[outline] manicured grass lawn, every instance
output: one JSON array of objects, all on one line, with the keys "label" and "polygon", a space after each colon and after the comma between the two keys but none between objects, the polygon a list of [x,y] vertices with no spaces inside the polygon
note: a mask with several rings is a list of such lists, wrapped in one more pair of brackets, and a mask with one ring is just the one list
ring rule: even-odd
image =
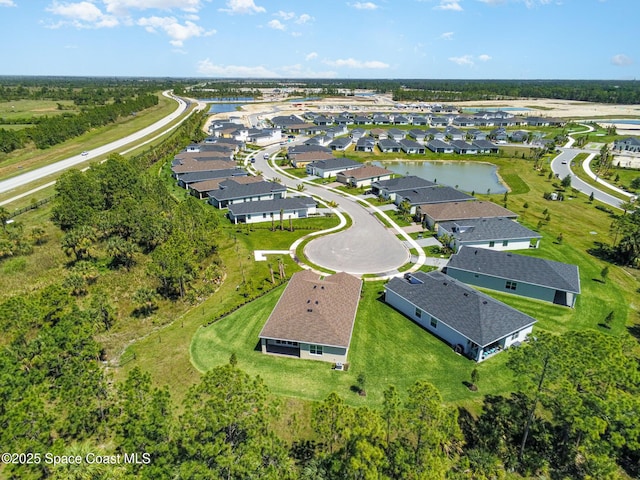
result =
[{"label": "manicured grass lawn", "polygon": [[[209,327],[197,329],[190,350],[194,365],[202,371],[227,362],[234,351],[238,359],[238,366],[252,375],[260,375],[272,393],[307,400],[321,400],[334,390],[352,405],[367,405],[380,406],[384,389],[394,383],[402,393],[419,378],[436,384],[446,402],[469,404],[480,402],[481,394],[509,392],[512,386],[511,373],[504,368],[505,355],[499,355],[479,365],[481,377],[487,381],[481,385],[480,393],[469,391],[462,382],[469,380],[470,372],[477,364],[456,354],[445,344],[381,301],[382,282],[366,282],[363,288],[363,296],[360,302],[349,354],[350,368],[345,372],[333,371],[330,363],[265,355],[257,349],[259,333],[281,294],[281,287]],[[351,391],[360,372],[365,374],[367,397],[362,397]]]}]

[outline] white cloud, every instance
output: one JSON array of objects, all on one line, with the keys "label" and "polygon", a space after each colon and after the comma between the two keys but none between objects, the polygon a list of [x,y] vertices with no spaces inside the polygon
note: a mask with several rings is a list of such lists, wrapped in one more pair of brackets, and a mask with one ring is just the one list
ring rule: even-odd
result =
[{"label": "white cloud", "polygon": [[300,24],[304,24],[314,19],[313,18],[313,17],[305,13],[306,14],[301,14],[295,22],[295,23]]},{"label": "white cloud", "polygon": [[0,6],[5,7],[14,7],[16,6],[15,2],[12,1],[14,0],[0,0]]},{"label": "white cloud", "polygon": [[536,7],[540,5],[547,5],[555,2],[559,4],[557,0],[479,0],[479,1],[488,5],[495,6],[502,5],[506,4],[510,2],[515,3],[521,3],[525,4],[527,8],[532,8]]},{"label": "white cloud", "polygon": [[286,28],[286,26],[276,19],[272,19],[274,20],[269,21],[267,25],[271,28],[273,29],[280,30],[284,31]]},{"label": "white cloud", "polygon": [[184,42],[191,38],[212,35],[216,31],[207,31],[202,27],[190,21],[186,21],[184,24],[180,24],[176,18],[172,17],[162,17],[152,16],[154,17],[140,18],[136,24],[144,27],[149,32],[155,32],[159,29],[165,32],[170,38],[171,45],[178,47],[183,46]]},{"label": "white cloud", "polygon": [[624,54],[616,54],[618,55],[614,55],[611,59],[611,63],[614,65],[619,66],[627,66],[633,64],[633,60],[631,58]]},{"label": "white cloud", "polygon": [[205,75],[217,77],[247,77],[270,78],[279,77],[278,74],[262,66],[215,65],[209,58],[198,62],[197,67],[198,73]]},{"label": "white cloud", "polygon": [[302,35],[302,33],[300,32],[293,32],[290,34],[294,37],[301,37]]},{"label": "white cloud", "polygon": [[372,2],[357,2],[349,5],[353,6],[352,7],[357,9],[364,10],[374,10],[380,7],[376,4]]},{"label": "white cloud", "polygon": [[278,11],[274,16],[280,17],[281,18],[286,21],[295,18],[296,14],[293,12]]},{"label": "white cloud", "polygon": [[330,60],[323,61],[326,64],[337,67],[357,68],[362,69],[382,69],[389,68],[389,65],[383,62],[379,61],[362,61],[351,58],[346,59]]},{"label": "white cloud", "polygon": [[460,11],[464,10],[463,9],[460,4],[457,0],[440,0],[440,4],[434,7],[434,9],[441,10]]},{"label": "white cloud", "polygon": [[474,63],[471,55],[462,55],[464,56],[456,57],[448,57],[451,62],[455,63],[460,66],[468,66],[470,67],[474,65]]},{"label": "white cloud", "polygon": [[118,15],[126,16],[130,9],[142,10],[153,9],[168,10],[177,9],[190,12],[197,12],[202,6],[202,0],[103,0],[108,12]]},{"label": "white cloud", "polygon": [[112,15],[105,14],[95,5],[87,1],[72,3],[60,3],[56,1],[46,10],[67,20],[65,20],[50,26],[52,28],[57,28],[62,26],[69,25],[79,28],[107,28],[117,26],[119,23],[118,19]]},{"label": "white cloud", "polygon": [[315,52],[311,52],[305,56],[305,60],[309,61],[314,59],[318,57],[318,54]]},{"label": "white cloud", "polygon": [[305,68],[299,64],[287,66],[282,67],[282,71],[283,75],[287,77],[300,78],[337,78],[337,72],[333,71],[315,71]]},{"label": "white cloud", "polygon": [[450,40],[453,38],[454,34],[454,32],[444,32],[446,33],[442,33],[440,36],[441,39]]},{"label": "white cloud", "polygon": [[255,5],[254,0],[228,0],[226,4],[228,8],[219,10],[232,14],[246,14],[263,13],[267,10],[263,7]]},{"label": "white cloud", "polygon": [[486,54],[482,54],[478,56],[478,60],[484,62],[488,61],[492,59],[492,57]]}]

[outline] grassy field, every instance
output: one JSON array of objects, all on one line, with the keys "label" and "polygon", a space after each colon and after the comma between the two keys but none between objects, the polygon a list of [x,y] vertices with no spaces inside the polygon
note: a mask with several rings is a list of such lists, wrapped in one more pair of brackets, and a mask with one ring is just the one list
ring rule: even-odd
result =
[{"label": "grassy field", "polygon": [[[78,112],[79,110],[71,100],[62,100],[58,101],[50,100],[33,100],[23,99],[9,102],[0,102],[0,118],[8,120],[25,119],[36,118],[44,116],[53,116],[71,112]],[[57,105],[61,105],[64,109],[59,109]]]},{"label": "grassy field", "polygon": [[[0,179],[8,178],[64,159],[82,152],[111,142],[124,137],[149,125],[168,115],[176,109],[176,102],[159,94],[159,104],[142,112],[137,115],[124,118],[114,124],[92,130],[79,137],[71,139],[50,149],[39,150],[32,146],[7,154],[0,155]],[[38,107],[39,102],[33,106]]]}]

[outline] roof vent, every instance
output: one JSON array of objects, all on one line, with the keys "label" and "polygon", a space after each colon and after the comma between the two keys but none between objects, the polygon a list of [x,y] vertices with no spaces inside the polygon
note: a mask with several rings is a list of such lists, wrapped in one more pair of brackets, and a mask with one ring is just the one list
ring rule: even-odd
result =
[{"label": "roof vent", "polygon": [[446,286],[449,284],[447,282],[443,282],[443,285]]},{"label": "roof vent", "polygon": [[323,291],[325,289],[324,285],[322,285],[321,288]]},{"label": "roof vent", "polygon": [[314,310],[312,308],[308,308],[307,311],[307,312],[311,312]]},{"label": "roof vent", "polygon": [[315,304],[318,305],[318,301],[316,299]]},{"label": "roof vent", "polygon": [[485,300],[481,303],[483,303],[483,305],[487,305],[489,303]]},{"label": "roof vent", "polygon": [[469,296],[468,292],[464,292],[463,294],[466,298],[467,297]]}]

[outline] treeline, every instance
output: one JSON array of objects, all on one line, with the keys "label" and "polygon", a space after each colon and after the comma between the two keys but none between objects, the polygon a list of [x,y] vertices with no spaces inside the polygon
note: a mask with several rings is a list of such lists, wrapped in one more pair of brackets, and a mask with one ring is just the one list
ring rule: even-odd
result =
[{"label": "treeline", "polygon": [[150,94],[85,110],[78,114],[66,114],[50,117],[40,117],[35,126],[20,130],[14,130],[0,129],[0,152],[9,153],[25,146],[32,141],[38,149],[44,149],[81,135],[92,129],[116,122],[120,118],[134,114],[158,104],[158,96]]},{"label": "treeline", "polygon": [[[94,306],[81,311],[71,306],[66,295],[51,288],[30,300],[18,300],[0,305],[5,324],[15,332],[0,352],[0,440],[6,450],[36,453],[118,455],[138,453],[141,463],[102,465],[7,465],[4,472],[15,478],[139,478],[146,479],[198,478],[217,479],[399,479],[457,480],[504,479],[510,471],[527,478],[613,479],[637,476],[640,457],[640,394],[638,357],[630,353],[634,347],[623,340],[595,332],[570,333],[562,337],[542,335],[530,343],[506,353],[516,378],[517,392],[508,397],[486,396],[480,416],[445,405],[439,392],[429,382],[417,381],[403,393],[391,384],[384,392],[384,401],[378,408],[350,406],[335,392],[313,406],[309,420],[303,421],[287,415],[280,400],[270,394],[260,377],[253,378],[242,371],[233,354],[228,365],[215,367],[190,388],[179,409],[174,406],[168,389],[154,388],[150,377],[136,366],[122,383],[110,386],[99,365],[100,347],[90,338],[98,315]],[[287,423],[287,441],[273,426]],[[302,437],[302,432],[313,432],[313,438]]]},{"label": "treeline", "polygon": [[617,104],[640,104],[640,89],[637,81],[599,81],[529,80],[412,80],[402,82],[400,87],[397,83],[392,90],[394,100],[403,102],[410,101],[451,102],[473,100],[499,100],[521,98],[547,98]]}]

